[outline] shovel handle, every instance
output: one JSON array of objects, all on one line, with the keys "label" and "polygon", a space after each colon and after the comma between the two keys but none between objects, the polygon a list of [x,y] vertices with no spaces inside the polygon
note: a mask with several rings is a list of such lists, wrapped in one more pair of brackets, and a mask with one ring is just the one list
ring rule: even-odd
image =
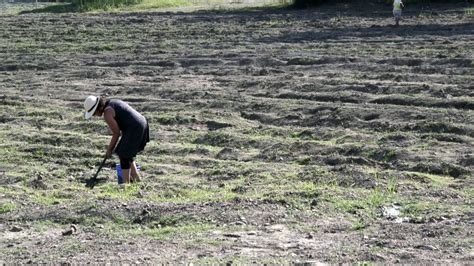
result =
[{"label": "shovel handle", "polygon": [[97,179],[97,177],[99,173],[105,164],[105,163],[107,159],[107,157],[104,157],[104,158],[99,167],[97,171],[93,177],[92,179]]}]

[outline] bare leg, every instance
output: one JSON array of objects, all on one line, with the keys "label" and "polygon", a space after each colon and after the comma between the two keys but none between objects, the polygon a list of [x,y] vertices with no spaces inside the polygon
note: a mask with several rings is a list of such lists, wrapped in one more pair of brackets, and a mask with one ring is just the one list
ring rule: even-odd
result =
[{"label": "bare leg", "polygon": [[130,171],[131,173],[130,169],[122,169],[123,179],[124,177],[124,183],[130,183]]},{"label": "bare leg", "polygon": [[131,172],[132,182],[139,182],[141,180],[139,172],[138,173],[135,161],[132,161],[131,168]]}]

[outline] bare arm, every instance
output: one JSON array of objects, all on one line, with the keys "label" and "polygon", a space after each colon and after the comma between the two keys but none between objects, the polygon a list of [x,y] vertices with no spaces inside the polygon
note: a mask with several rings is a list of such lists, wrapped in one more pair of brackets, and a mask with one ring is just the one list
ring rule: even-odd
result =
[{"label": "bare arm", "polygon": [[114,149],[121,134],[120,131],[119,127],[114,117],[115,117],[115,112],[113,108],[109,107],[104,110],[104,118],[107,124],[112,132],[112,137],[108,146],[107,150],[106,157],[110,157],[111,156]]}]

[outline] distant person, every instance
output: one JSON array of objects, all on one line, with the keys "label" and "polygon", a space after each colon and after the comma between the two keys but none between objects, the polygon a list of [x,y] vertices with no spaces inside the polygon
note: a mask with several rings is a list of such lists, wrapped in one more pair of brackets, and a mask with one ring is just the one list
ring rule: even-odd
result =
[{"label": "distant person", "polygon": [[404,6],[403,2],[400,0],[394,0],[393,5],[393,13],[395,21],[395,26],[399,27],[399,22],[401,18],[402,14],[402,9]]},{"label": "distant person", "polygon": [[[128,183],[136,181],[140,181],[140,178],[135,161],[135,157],[137,153],[143,150],[149,140],[149,126],[146,118],[122,100],[114,99],[107,99],[104,97],[88,96],[84,102],[85,114],[85,118],[89,119],[93,116],[103,117],[108,126],[112,132],[112,136],[106,152],[105,157],[110,158],[114,151],[119,156],[124,183]],[[120,137],[120,142],[116,145],[119,139]]]}]

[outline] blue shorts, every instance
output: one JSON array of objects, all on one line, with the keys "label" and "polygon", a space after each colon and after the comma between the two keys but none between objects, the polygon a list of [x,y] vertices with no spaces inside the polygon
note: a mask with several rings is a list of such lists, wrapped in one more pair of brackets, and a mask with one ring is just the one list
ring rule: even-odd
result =
[{"label": "blue shorts", "polygon": [[395,18],[400,19],[402,14],[402,10],[393,10],[393,14]]}]

